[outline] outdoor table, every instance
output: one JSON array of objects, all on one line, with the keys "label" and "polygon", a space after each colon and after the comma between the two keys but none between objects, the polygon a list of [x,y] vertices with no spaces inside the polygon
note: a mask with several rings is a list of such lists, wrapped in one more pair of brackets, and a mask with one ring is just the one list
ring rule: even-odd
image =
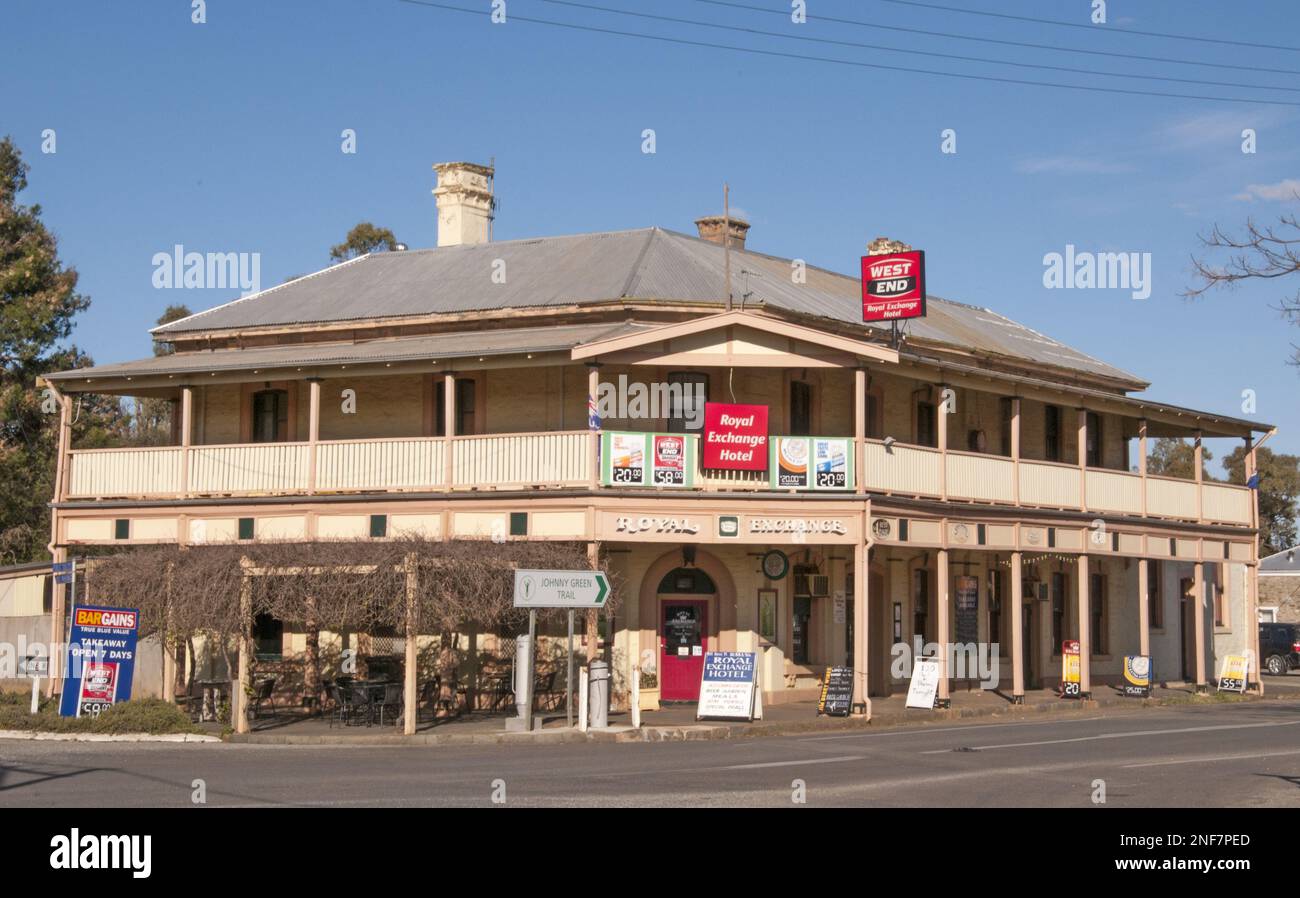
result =
[{"label": "outdoor table", "polygon": [[354,689],[360,689],[366,693],[370,704],[367,709],[367,727],[373,723],[375,706],[383,701],[385,695],[386,687],[396,682],[392,680],[355,680],[349,686]]}]

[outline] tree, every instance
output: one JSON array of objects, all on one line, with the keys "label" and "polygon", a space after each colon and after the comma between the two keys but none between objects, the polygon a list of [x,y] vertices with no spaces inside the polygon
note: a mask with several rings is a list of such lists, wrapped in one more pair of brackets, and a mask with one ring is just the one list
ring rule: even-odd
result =
[{"label": "tree", "polygon": [[[186,304],[169,304],[156,322],[157,327],[191,316],[192,312]],[[153,349],[155,357],[174,353],[174,345],[166,341],[156,341]]]},{"label": "tree", "polygon": [[[1268,281],[1281,279],[1300,272],[1300,221],[1293,212],[1280,216],[1276,224],[1260,226],[1250,219],[1246,222],[1244,235],[1234,238],[1216,224],[1209,235],[1199,237],[1206,256],[1192,258],[1196,284],[1182,292],[1185,297],[1196,298],[1213,288],[1231,287],[1245,281],[1258,280]],[[1294,323],[1300,323],[1300,288],[1295,293],[1280,300],[1276,308]],[[1227,260],[1217,265],[1210,258],[1220,251],[1226,252]],[[1292,364],[1300,366],[1300,347],[1293,346]]]},{"label": "tree", "polygon": [[348,233],[343,243],[333,246],[330,250],[330,258],[336,262],[345,261],[373,251],[393,251],[398,247],[399,243],[390,229],[378,227],[371,223],[363,221],[354,226]]},{"label": "tree", "polygon": [[[1175,438],[1167,437],[1156,439],[1149,450],[1147,460],[1147,472],[1154,475],[1190,479],[1195,479],[1194,445],[1184,440]],[[1216,479],[1209,472],[1207,464],[1214,457],[1210,450],[1203,448],[1202,477],[1206,481]]]},{"label": "tree", "polygon": [[[1297,544],[1297,502],[1300,498],[1300,456],[1274,453],[1267,447],[1261,447],[1255,452],[1259,475],[1258,496],[1261,555],[1276,553]],[[1229,483],[1246,484],[1245,467],[1246,448],[1242,445],[1224,458],[1223,464],[1228,473]]]},{"label": "tree", "polygon": [[[16,199],[27,186],[28,167],[10,138],[0,139],[0,564],[25,562],[45,557],[49,538],[49,502],[54,482],[58,413],[51,396],[36,389],[36,378],[46,373],[89,365],[91,360],[73,346],[58,345],[71,335],[74,316],[88,307],[89,299],[76,291],[78,276],[74,268],[65,268],[58,257],[57,241],[40,219],[40,205],[21,206]],[[72,429],[81,446],[117,445],[125,434],[126,418],[117,402],[100,396],[78,400]]]}]

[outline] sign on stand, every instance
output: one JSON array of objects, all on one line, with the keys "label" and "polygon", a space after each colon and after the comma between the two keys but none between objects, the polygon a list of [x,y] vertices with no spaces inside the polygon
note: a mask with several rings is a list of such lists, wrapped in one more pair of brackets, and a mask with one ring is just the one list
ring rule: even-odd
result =
[{"label": "sign on stand", "polygon": [[1244,693],[1246,688],[1249,665],[1249,658],[1244,654],[1231,654],[1224,657],[1217,687],[1219,691],[1227,691]]},{"label": "sign on stand", "polygon": [[848,716],[851,710],[853,691],[853,667],[827,667],[825,670],[818,705],[818,714],[824,714],[828,716]]},{"label": "sign on stand", "polygon": [[738,652],[707,652],[705,657],[696,719],[717,718],[751,720],[761,716],[761,697],[757,687],[757,654]]},{"label": "sign on stand", "polygon": [[1081,698],[1081,664],[1080,643],[1076,640],[1065,640],[1062,644],[1062,673],[1061,696],[1065,698]]},{"label": "sign on stand", "polygon": [[1123,694],[1127,696],[1145,698],[1151,696],[1151,656],[1139,655],[1129,655],[1124,657],[1124,675]]},{"label": "sign on stand", "polygon": [[39,709],[39,685],[40,679],[49,677],[49,657],[34,654],[26,656],[20,664],[19,676],[32,679],[32,691],[30,709],[31,714],[37,714]]},{"label": "sign on stand", "polygon": [[130,700],[138,636],[139,611],[132,609],[91,606],[78,606],[74,610],[59,714],[68,717],[95,717],[114,703]]},{"label": "sign on stand", "polygon": [[930,710],[934,708],[937,695],[937,689],[940,677],[939,663],[936,658],[917,658],[914,663],[906,701],[905,708]]}]

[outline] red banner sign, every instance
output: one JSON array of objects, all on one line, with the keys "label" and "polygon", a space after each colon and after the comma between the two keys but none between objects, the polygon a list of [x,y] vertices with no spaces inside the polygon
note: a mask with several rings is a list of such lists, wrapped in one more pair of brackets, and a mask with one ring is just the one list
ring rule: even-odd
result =
[{"label": "red banner sign", "polygon": [[923,250],[911,251],[862,257],[862,293],[864,322],[887,321],[922,317],[926,314],[925,301],[925,263]]},{"label": "red banner sign", "polygon": [[763,405],[746,405],[706,402],[702,467],[708,469],[744,470],[765,471],[768,466],[768,407]]}]

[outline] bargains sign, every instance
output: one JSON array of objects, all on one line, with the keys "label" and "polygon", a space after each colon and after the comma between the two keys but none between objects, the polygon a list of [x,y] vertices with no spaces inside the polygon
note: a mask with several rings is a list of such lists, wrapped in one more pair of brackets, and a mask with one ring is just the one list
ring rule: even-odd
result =
[{"label": "bargains sign", "polygon": [[75,609],[69,643],[60,706],[61,715],[71,717],[95,717],[112,704],[130,699],[138,636],[138,610],[84,606]]}]

